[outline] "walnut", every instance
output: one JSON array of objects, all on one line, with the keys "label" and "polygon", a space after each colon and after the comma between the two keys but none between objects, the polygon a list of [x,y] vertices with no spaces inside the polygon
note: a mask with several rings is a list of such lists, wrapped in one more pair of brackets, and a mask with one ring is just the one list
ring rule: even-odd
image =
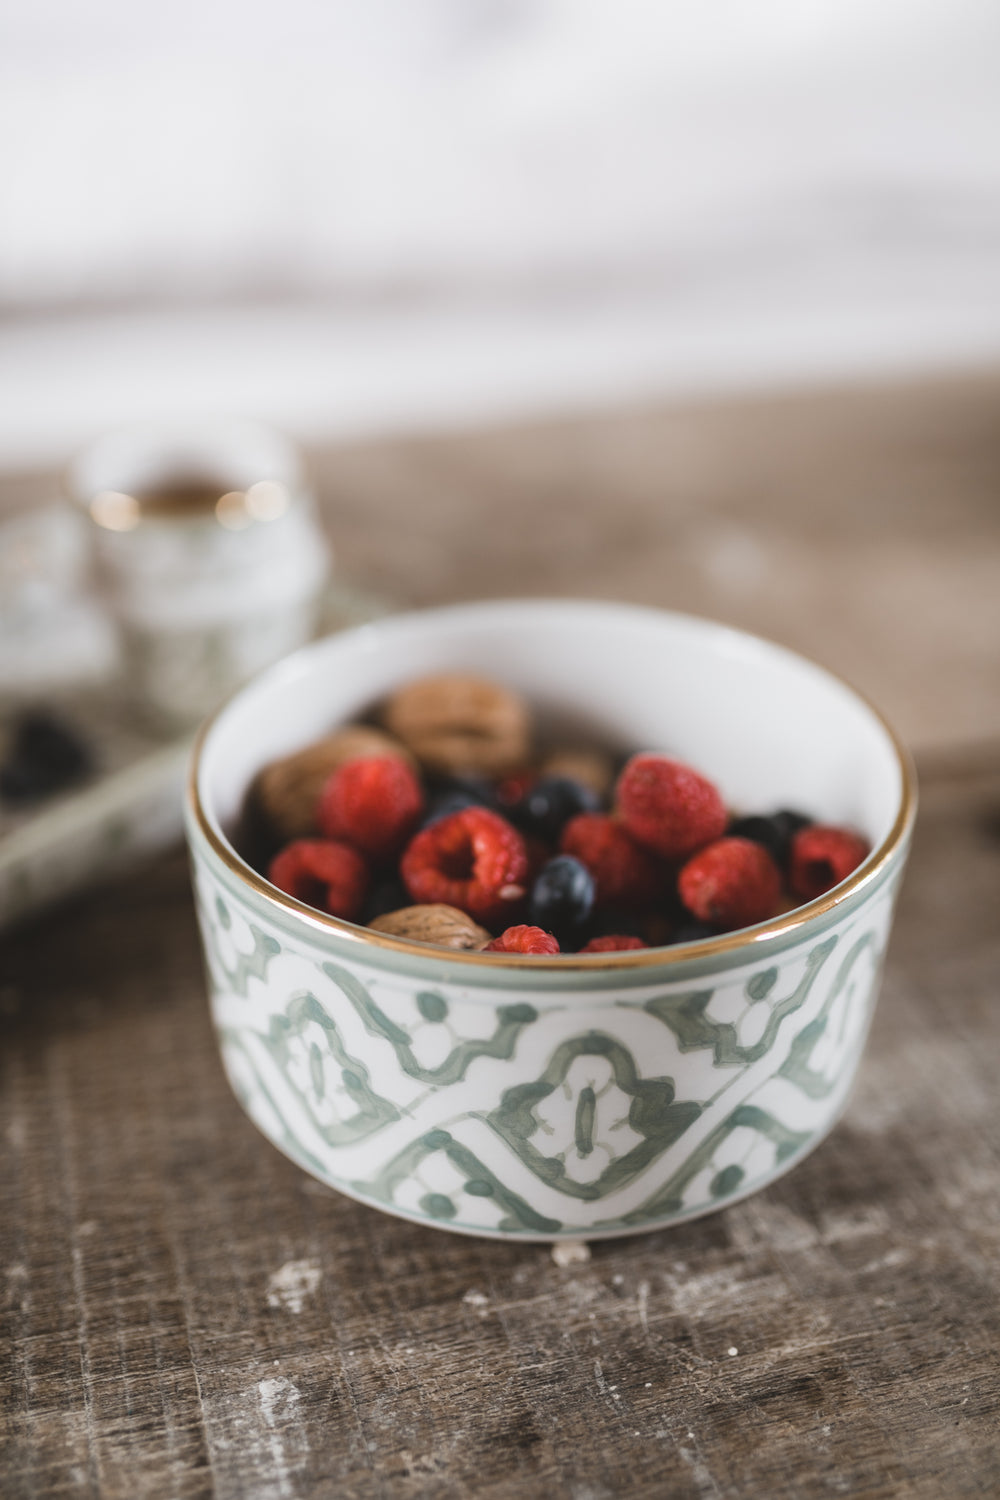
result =
[{"label": "walnut", "polygon": [[382,720],[388,730],[402,741],[428,770],[445,773],[476,773],[499,777],[521,767],[531,756],[531,721],[528,706],[519,695],[493,682],[471,676],[450,674],[421,679],[396,690],[383,705]]},{"label": "walnut", "polygon": [[249,799],[262,816],[270,836],[283,843],[316,832],[315,815],[321,791],[331,773],[350,760],[373,756],[397,756],[412,762],[412,757],[400,742],[377,728],[361,725],[348,725],[292,754],[273,761],[259,771],[250,788]]},{"label": "walnut", "polygon": [[377,917],[369,925],[371,929],[391,935],[459,950],[470,951],[481,950],[491,939],[491,934],[476,924],[468,915],[456,908],[442,904],[426,904],[406,907]]}]

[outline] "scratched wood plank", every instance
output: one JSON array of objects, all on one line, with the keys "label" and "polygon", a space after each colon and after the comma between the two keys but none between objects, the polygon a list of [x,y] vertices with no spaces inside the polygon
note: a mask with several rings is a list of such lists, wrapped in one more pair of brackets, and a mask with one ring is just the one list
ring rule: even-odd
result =
[{"label": "scratched wood plank", "polygon": [[660,407],[483,433],[363,444],[317,454],[313,463],[344,572],[397,599],[418,604],[510,594],[614,597],[705,614],[793,645],[846,676],[880,703],[913,745],[943,747],[1000,735],[1000,525],[1000,373],[962,379]]},{"label": "scratched wood plank", "polygon": [[7,941],[2,992],[4,1151],[0,1261],[6,1275],[3,1494],[12,1496],[357,1497],[563,1496],[798,1497],[994,1496],[1000,1488],[1000,1113],[996,1110],[999,1055],[1000,770],[973,759],[924,765],[924,809],[870,1046],[847,1118],[818,1151],[775,1187],[719,1215],[669,1231],[594,1246],[589,1263],[559,1268],[546,1248],[479,1242],[415,1227],[354,1204],[313,1182],[273,1150],[244,1119],[224,1082],[211,1036],[183,859],[171,856],[126,885],[81,900]]}]

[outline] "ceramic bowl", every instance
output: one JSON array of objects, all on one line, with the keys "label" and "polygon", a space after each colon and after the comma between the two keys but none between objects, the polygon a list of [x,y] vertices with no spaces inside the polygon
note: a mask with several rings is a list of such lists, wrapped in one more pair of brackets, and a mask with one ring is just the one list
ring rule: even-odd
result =
[{"label": "ceramic bowl", "polygon": [[[459,606],[387,619],[308,646],[242,689],[203,729],[193,762],[186,816],[216,1025],[228,1079],[251,1119],[277,1147],[312,1175],[366,1204],[430,1225],[480,1235],[525,1239],[594,1238],[657,1228],[725,1206],[777,1179],[825,1137],[845,1104],[868,1030],[916,806],[910,761],[879,714],[840,680],[788,650],[699,618],[611,604],[516,601]],[[712,776],[733,808],[760,812],[787,805],[864,831],[874,851],[837,889],[789,914],[741,931],[698,943],[616,954],[541,958],[457,953],[383,935],[321,914],[278,891],[243,861],[231,838],[254,771],[368,709],[394,687],[423,674],[451,669],[476,671],[522,690],[561,741],[664,750]]]}]

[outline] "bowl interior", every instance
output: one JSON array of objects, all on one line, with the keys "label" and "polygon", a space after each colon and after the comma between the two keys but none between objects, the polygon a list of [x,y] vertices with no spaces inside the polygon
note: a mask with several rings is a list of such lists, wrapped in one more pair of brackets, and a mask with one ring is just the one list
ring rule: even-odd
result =
[{"label": "bowl interior", "polygon": [[595,603],[516,601],[460,606],[392,618],[317,642],[257,678],[224,707],[206,733],[197,774],[199,796],[208,821],[223,840],[235,825],[247,787],[260,766],[369,711],[391,689],[423,674],[463,669],[497,679],[525,693],[536,707],[542,732],[566,743],[597,743],[623,752],[657,749],[690,763],[716,781],[731,808],[748,813],[795,807],[821,821],[849,824],[863,832],[876,850],[892,829],[902,804],[903,772],[898,749],[881,718],[846,685],[813,663],[770,643],[701,619],[652,610]]}]

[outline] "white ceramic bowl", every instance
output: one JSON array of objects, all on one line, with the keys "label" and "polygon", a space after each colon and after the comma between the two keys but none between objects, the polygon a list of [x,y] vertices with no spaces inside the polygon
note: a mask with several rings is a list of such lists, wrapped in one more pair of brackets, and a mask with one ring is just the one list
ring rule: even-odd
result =
[{"label": "white ceramic bowl", "polygon": [[[375,1207],[454,1231],[527,1239],[590,1238],[652,1229],[723,1206],[775,1180],[824,1137],[845,1104],[864,1044],[915,811],[915,785],[908,759],[882,718],[840,680],[783,648],[700,619],[613,604],[515,601],[461,606],[388,619],[308,646],[243,689],[204,727],[193,763],[187,818],[216,1025],[227,1074],[248,1115],[279,1149],[321,1180]],[[229,837],[255,770],[360,714],[394,687],[425,673],[467,668],[524,691],[561,738],[667,751],[713,777],[732,807],[755,812],[788,805],[864,831],[874,847],[869,859],[836,890],[784,917],[700,943],[624,953],[536,958],[456,953],[389,937],[324,915],[277,891],[240,858]]]}]

